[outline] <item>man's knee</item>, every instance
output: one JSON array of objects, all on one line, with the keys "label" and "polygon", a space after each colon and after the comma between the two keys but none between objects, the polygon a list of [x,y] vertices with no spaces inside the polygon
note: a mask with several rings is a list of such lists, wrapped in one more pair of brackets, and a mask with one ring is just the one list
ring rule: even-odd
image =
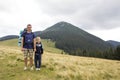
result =
[{"label": "man's knee", "polygon": [[30,56],[30,60],[33,60],[32,56],[31,58]]},{"label": "man's knee", "polygon": [[27,57],[25,57],[24,60],[27,60]]}]

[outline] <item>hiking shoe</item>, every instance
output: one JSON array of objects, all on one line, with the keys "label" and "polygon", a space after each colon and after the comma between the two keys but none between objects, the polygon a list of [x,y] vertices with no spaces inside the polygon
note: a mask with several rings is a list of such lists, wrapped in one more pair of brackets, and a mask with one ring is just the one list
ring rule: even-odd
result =
[{"label": "hiking shoe", "polygon": [[40,68],[37,69],[40,71]]},{"label": "hiking shoe", "polygon": [[24,67],[24,70],[27,70],[27,67]]},{"label": "hiking shoe", "polygon": [[30,70],[33,70],[33,67],[31,67]]},{"label": "hiking shoe", "polygon": [[36,71],[38,71],[38,68],[36,68]]}]

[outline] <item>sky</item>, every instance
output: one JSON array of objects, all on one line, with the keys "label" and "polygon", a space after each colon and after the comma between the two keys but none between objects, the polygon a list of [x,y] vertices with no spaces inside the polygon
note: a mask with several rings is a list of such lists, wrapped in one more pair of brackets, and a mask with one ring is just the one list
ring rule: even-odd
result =
[{"label": "sky", "polygon": [[63,21],[68,22],[90,33],[104,40],[111,40],[120,41],[120,34],[119,36],[120,28],[120,0],[0,0],[0,37],[8,35],[18,35],[20,30],[24,29],[25,28],[27,24],[32,24],[32,27],[33,31],[40,31],[44,30],[49,27],[55,24],[56,23]]}]

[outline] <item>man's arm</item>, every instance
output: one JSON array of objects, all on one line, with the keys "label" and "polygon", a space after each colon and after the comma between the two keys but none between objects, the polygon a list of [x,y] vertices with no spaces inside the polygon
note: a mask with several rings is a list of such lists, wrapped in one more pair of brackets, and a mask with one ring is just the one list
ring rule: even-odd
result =
[{"label": "man's arm", "polygon": [[34,38],[34,51],[36,51],[36,38]]},{"label": "man's arm", "polygon": [[23,46],[24,42],[24,37],[22,37],[21,46],[22,52],[24,50]]}]

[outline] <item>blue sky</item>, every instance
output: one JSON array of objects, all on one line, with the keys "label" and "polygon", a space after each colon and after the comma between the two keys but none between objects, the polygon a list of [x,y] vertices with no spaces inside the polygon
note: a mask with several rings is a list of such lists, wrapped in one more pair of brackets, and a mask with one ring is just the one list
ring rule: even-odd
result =
[{"label": "blue sky", "polygon": [[7,35],[15,34],[19,34],[19,31],[24,28],[25,28],[28,23],[32,24],[33,28],[33,31],[40,31],[45,29],[53,25],[58,22],[63,21],[69,22],[70,23],[90,33],[99,37],[104,40],[113,40],[120,41],[120,36],[118,35],[120,30],[120,0],[0,0],[0,37]]}]

